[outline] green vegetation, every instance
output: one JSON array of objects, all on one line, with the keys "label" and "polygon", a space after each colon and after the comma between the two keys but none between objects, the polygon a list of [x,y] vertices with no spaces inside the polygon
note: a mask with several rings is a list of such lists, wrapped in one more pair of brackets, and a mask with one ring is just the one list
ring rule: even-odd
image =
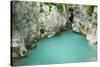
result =
[{"label": "green vegetation", "polygon": [[94,7],[94,6],[87,5],[83,6],[85,7],[85,9],[89,15],[92,15]]},{"label": "green vegetation", "polygon": [[66,3],[65,8],[68,9],[72,8],[72,4],[67,4]]},{"label": "green vegetation", "polygon": [[61,4],[56,4],[56,6],[59,12],[62,13],[64,9],[63,10],[63,5]]},{"label": "green vegetation", "polygon": [[51,11],[51,9],[52,5],[56,6],[59,12],[60,12],[61,14],[64,9],[63,8],[63,4],[59,3],[55,4],[57,3],[44,3],[49,6],[49,11]]}]

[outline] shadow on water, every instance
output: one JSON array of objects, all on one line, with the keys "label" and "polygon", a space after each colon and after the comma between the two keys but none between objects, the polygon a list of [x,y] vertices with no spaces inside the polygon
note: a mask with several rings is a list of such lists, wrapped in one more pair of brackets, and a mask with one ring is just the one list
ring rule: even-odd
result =
[{"label": "shadow on water", "polygon": [[78,34],[73,32],[70,25],[68,26],[66,31],[59,33],[61,34],[50,38],[44,38],[37,42],[37,47],[34,49],[29,50],[29,54],[28,57],[18,60],[15,64],[16,65],[31,65],[46,64],[51,64],[66,63],[81,62],[92,61],[96,61],[96,49],[93,49],[95,48],[89,46],[87,41],[84,36]]}]

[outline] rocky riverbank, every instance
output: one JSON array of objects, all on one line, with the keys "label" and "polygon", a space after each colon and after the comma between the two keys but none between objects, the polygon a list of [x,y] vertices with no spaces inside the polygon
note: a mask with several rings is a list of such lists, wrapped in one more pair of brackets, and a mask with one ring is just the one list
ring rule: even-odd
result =
[{"label": "rocky riverbank", "polygon": [[74,7],[73,15],[74,15],[73,21],[74,23],[72,25],[73,31],[81,33],[85,35],[87,40],[90,42],[88,43],[95,44],[97,43],[97,7],[86,5],[84,7],[82,6],[78,7]]},{"label": "rocky riverbank", "polygon": [[12,10],[12,41],[11,39],[12,45],[12,58],[15,58],[27,56],[29,47],[30,48],[33,48],[37,46],[36,43],[40,39],[44,37],[51,37],[59,33],[64,31],[67,27],[68,24],[72,24],[72,27],[73,31],[81,33],[85,35],[87,40],[92,44],[96,44],[97,42],[97,8],[96,6],[84,5],[77,5],[65,4],[57,3],[59,4],[51,3],[45,3],[26,1],[12,1],[12,6],[11,4]]}]

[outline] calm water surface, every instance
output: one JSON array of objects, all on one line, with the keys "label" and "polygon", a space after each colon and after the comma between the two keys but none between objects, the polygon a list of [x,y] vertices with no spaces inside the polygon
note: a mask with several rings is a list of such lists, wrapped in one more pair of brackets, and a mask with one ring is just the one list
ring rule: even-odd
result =
[{"label": "calm water surface", "polygon": [[16,63],[15,61],[15,65],[31,65],[46,64],[51,64],[66,63],[80,62],[91,61],[96,61],[96,48],[91,46],[90,47],[86,39],[85,40],[85,36],[72,32],[72,30],[71,29],[67,29],[66,31],[61,33],[61,34],[54,36],[55,37],[41,39],[41,40],[37,42],[37,47],[33,49],[29,50],[29,53],[28,57],[26,57],[17,61]]}]

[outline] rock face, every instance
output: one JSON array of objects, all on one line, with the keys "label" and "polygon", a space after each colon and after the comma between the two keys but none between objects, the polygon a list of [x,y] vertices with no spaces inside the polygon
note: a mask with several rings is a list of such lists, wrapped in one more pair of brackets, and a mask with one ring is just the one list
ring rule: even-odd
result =
[{"label": "rock face", "polygon": [[[66,17],[65,10],[64,10],[61,12],[60,13],[56,5],[44,3],[29,2],[25,1],[22,2],[18,1],[13,1],[12,4],[12,35],[13,33],[12,38],[12,47],[13,51],[12,49],[13,53],[12,51],[13,55],[12,53],[13,56],[12,57],[24,56],[27,55],[27,49],[33,47],[37,46],[36,45],[35,43],[36,43],[38,39],[39,41],[39,38],[43,38],[44,36],[51,37],[55,35],[57,33],[63,31],[66,27]],[[62,5],[63,9],[65,9],[64,6],[63,7]]]},{"label": "rock face", "polygon": [[89,5],[85,6],[87,5],[83,6],[77,5],[78,6],[74,6],[74,8],[73,15],[74,15],[72,27],[75,32],[78,32],[83,34],[86,35],[86,39],[90,42],[88,43],[95,44],[97,43],[97,7],[91,6]]},{"label": "rock face", "polygon": [[[72,27],[73,31],[81,33],[85,35],[86,35],[86,39],[91,43],[95,43],[97,42],[96,37],[97,39],[97,21],[96,17],[97,11],[97,7],[92,6],[76,5],[59,4],[49,3],[32,2],[30,1],[12,1],[12,41],[12,57],[14,58],[19,57],[23,57],[27,55],[28,51],[29,48],[33,48],[36,47],[36,43],[40,38],[47,37],[51,37],[65,30],[67,25],[68,24],[72,24]],[[92,11],[89,11],[90,10]]]},{"label": "rock face", "polygon": [[[25,52],[23,50],[27,51],[27,46],[31,45],[35,45],[32,43],[30,42],[34,42],[33,36],[34,37],[36,36],[34,36],[37,31],[37,26],[35,21],[38,20],[37,17],[39,15],[37,15],[35,20],[34,18],[35,13],[33,12],[37,12],[32,6],[34,5],[34,3],[28,2],[23,2],[16,1],[12,2],[12,35],[13,33],[12,38],[12,48],[14,48],[20,51],[18,52],[12,52],[15,53],[20,56],[24,56],[27,55],[21,52]],[[16,42],[17,46],[15,48],[14,46]],[[18,31],[15,33],[13,32]],[[33,22],[34,20],[34,24]],[[37,14],[39,13],[36,13]]]}]

